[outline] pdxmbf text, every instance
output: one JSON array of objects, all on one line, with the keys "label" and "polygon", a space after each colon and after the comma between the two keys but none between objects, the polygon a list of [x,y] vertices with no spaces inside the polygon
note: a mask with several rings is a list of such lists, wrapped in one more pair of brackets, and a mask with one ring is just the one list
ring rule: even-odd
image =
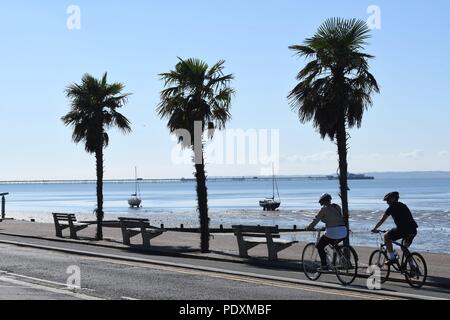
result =
[{"label": "pdxmbf text", "polygon": [[193,306],[188,304],[180,308],[179,315],[191,315],[204,316],[210,318],[213,314],[217,313],[221,313],[225,315],[266,315],[270,314],[272,305],[224,305],[223,308],[205,307]]}]

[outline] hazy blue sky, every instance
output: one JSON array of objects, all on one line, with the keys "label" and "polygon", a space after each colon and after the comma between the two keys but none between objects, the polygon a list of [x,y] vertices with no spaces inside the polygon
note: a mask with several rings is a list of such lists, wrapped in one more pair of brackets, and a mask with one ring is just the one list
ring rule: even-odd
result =
[{"label": "hazy blue sky", "polygon": [[[71,142],[71,131],[62,124],[60,117],[70,109],[63,89],[72,82],[79,82],[85,72],[98,76],[108,70],[110,81],[122,81],[133,95],[123,112],[132,121],[134,132],[126,137],[111,130],[111,145],[106,151],[105,178],[125,178],[131,176],[135,165],[139,167],[140,175],[147,178],[192,176],[192,165],[175,165],[171,158],[174,144],[163,122],[154,114],[162,84],[156,74],[172,69],[179,57],[198,57],[212,64],[220,59],[226,59],[226,71],[235,74],[234,86],[237,92],[232,111],[231,129],[280,129],[281,174],[315,174],[336,172],[337,166],[334,143],[322,141],[311,125],[300,125],[296,114],[289,107],[286,97],[296,82],[295,75],[305,63],[288,50],[289,45],[298,44],[311,35],[325,19],[334,16],[368,19],[368,5],[377,5],[381,10],[381,30],[373,30],[373,37],[367,51],[377,57],[370,66],[381,87],[382,93],[374,98],[374,107],[366,113],[362,129],[351,131],[350,172],[405,170],[450,170],[449,108],[450,100],[450,4],[448,0],[419,1],[303,1],[299,0],[259,1],[228,0],[140,1],[81,0],[65,1],[12,1],[0,0],[1,57],[0,62],[0,129],[1,137],[0,180],[10,179],[95,178],[94,158]],[[209,175],[259,175],[261,165],[213,165],[208,166]],[[68,5],[78,5],[81,10],[81,30],[69,30],[66,25]]]}]

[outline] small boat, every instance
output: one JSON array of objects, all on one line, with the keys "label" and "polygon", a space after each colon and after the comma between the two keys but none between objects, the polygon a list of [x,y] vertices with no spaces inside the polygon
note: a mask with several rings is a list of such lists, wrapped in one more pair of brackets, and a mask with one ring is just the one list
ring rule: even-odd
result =
[{"label": "small boat", "polygon": [[142,203],[142,199],[140,198],[140,194],[139,181],[142,181],[142,179],[138,179],[137,176],[137,168],[135,168],[135,193],[132,194],[130,199],[128,201],[129,206],[132,208],[140,208]]},{"label": "small boat", "polygon": [[260,206],[264,208],[262,209],[265,211],[275,211],[280,207],[281,203],[280,201],[275,201],[275,200],[271,198],[268,198],[260,202]]},{"label": "small boat", "polygon": [[[270,198],[266,198],[266,199],[259,202],[260,206],[262,207],[264,211],[275,211],[279,208],[281,204],[278,186],[275,178],[275,174],[273,172],[273,196]],[[278,200],[279,201],[275,200],[275,188],[277,191],[278,196]]]}]

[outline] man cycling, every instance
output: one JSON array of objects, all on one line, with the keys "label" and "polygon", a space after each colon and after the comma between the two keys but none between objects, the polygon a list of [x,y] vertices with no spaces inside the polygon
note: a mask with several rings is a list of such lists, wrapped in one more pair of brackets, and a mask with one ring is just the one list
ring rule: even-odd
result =
[{"label": "man cycling", "polygon": [[372,231],[374,233],[378,232],[378,229],[391,215],[397,228],[394,228],[385,234],[384,238],[388,254],[389,263],[392,263],[396,259],[392,241],[402,240],[409,242],[404,244],[409,247],[417,234],[418,225],[413,217],[411,212],[407,206],[401,202],[399,202],[400,196],[399,192],[391,192],[386,195],[383,201],[386,201],[389,207],[381,219]]},{"label": "man cycling", "polygon": [[327,271],[328,267],[326,257],[325,247],[330,244],[343,241],[348,236],[348,231],[342,213],[340,206],[331,202],[332,196],[328,194],[323,194],[320,199],[319,202],[322,207],[320,211],[312,223],[308,226],[307,230],[314,230],[315,226],[321,221],[326,224],[326,231],[325,235],[321,237],[316,247],[318,251],[321,261],[321,271]]}]

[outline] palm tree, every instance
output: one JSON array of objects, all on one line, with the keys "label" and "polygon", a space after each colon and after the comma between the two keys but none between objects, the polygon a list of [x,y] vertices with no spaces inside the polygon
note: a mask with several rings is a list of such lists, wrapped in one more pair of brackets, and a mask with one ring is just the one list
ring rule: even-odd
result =
[{"label": "palm tree", "polygon": [[112,127],[116,127],[125,133],[131,132],[130,121],[116,110],[127,104],[129,94],[121,94],[124,88],[123,84],[119,83],[107,84],[107,73],[105,73],[101,80],[95,78],[88,74],[83,75],[81,84],[73,84],[67,87],[65,91],[67,96],[70,100],[71,107],[71,111],[61,118],[65,125],[73,128],[72,140],[76,143],[84,142],[86,153],[95,154],[96,160],[97,190],[97,206],[96,210],[97,222],[97,227],[96,240],[103,240],[102,223],[104,215],[103,208],[103,149],[107,147],[109,143],[109,137],[106,130]]},{"label": "palm tree", "polygon": [[[171,133],[177,134],[183,147],[193,149],[196,173],[198,210],[199,214],[201,238],[201,249],[203,253],[209,252],[209,224],[205,165],[204,161],[203,144],[204,134],[207,129],[210,133],[209,138],[213,138],[213,129],[224,129],[226,124],[231,118],[230,110],[231,102],[234,90],[228,86],[234,77],[230,74],[226,76],[223,72],[225,61],[220,61],[210,68],[208,64],[198,59],[190,59],[184,60],[179,57],[179,62],[173,71],[160,74],[161,80],[165,83],[157,110],[160,117],[168,119],[167,126]],[[189,133],[190,139],[183,136],[179,130],[184,130]]]},{"label": "palm tree", "polygon": [[315,35],[311,38],[306,39],[303,45],[289,46],[299,55],[310,60],[297,76],[299,82],[289,95],[290,102],[294,110],[298,111],[301,123],[312,121],[314,126],[318,130],[323,140],[328,137],[337,143],[339,162],[339,170],[340,192],[344,217],[348,227],[349,221],[348,194],[348,165],[347,161],[348,145],[348,129],[355,127],[360,128],[365,110],[372,105],[372,94],[380,91],[376,80],[369,70],[368,60],[374,57],[363,52],[366,42],[370,37],[370,31],[364,20],[332,18],[322,24]]}]

